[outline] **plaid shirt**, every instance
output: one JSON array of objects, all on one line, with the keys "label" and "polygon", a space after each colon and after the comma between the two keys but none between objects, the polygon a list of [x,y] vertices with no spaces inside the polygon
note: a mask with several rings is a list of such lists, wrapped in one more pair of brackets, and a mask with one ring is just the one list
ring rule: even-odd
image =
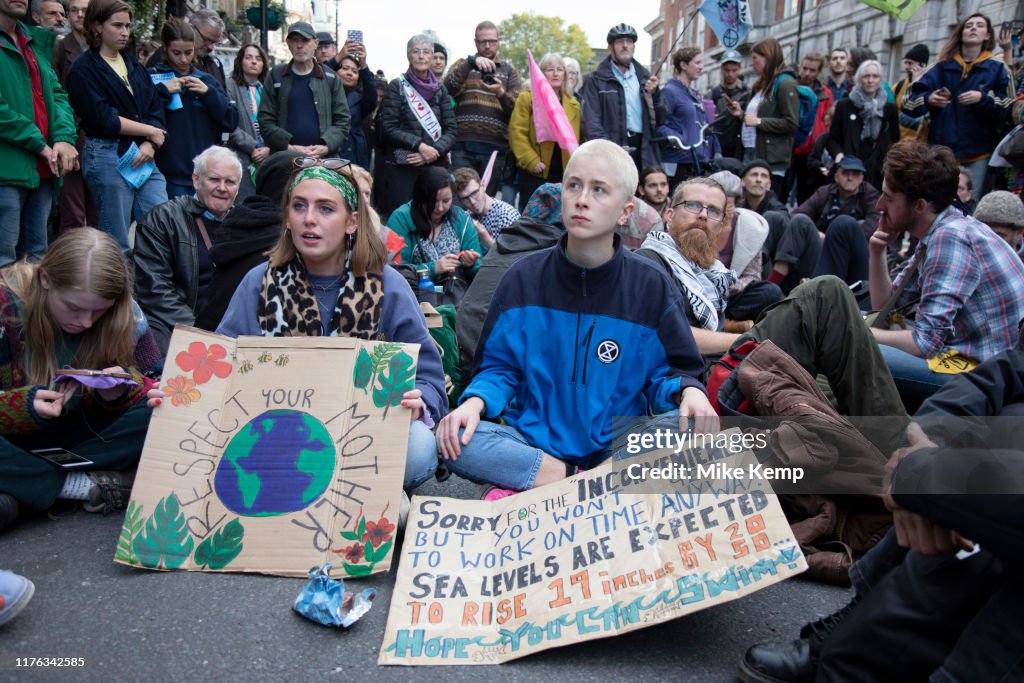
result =
[{"label": "plaid shirt", "polygon": [[[972,360],[983,361],[1013,346],[1017,339],[1019,325],[1024,316],[1024,264],[1008,244],[984,224],[950,206],[937,217],[922,239],[926,249],[925,259],[897,302],[897,308],[914,310],[913,319],[908,321],[915,343],[927,359],[946,349],[955,349]],[[909,261],[892,282],[895,290],[909,265]]]}]

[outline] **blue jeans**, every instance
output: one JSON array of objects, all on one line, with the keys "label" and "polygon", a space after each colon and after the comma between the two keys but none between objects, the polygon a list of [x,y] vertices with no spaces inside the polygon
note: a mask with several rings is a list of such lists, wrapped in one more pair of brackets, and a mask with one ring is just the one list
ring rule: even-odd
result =
[{"label": "blue jeans", "polygon": [[166,188],[168,199],[172,199],[179,196],[190,196],[195,195],[196,192],[194,186],[190,185],[186,186],[184,185],[180,185],[167,181]]},{"label": "blue jeans", "polygon": [[929,397],[957,375],[937,373],[930,370],[926,359],[915,356],[894,347],[879,344],[880,349],[900,394],[905,399],[911,399],[915,403],[919,403]]},{"label": "blue jeans", "polygon": [[84,177],[97,206],[99,221],[98,228],[111,235],[118,243],[126,254],[130,252],[129,229],[132,220],[141,220],[152,208],[167,201],[166,184],[164,177],[157,168],[144,184],[137,190],[128,184],[116,170],[118,156],[116,140],[88,138],[85,144],[82,163]]},{"label": "blue jeans", "polygon": [[[521,491],[532,488],[546,453],[530,444],[525,436],[510,426],[481,421],[478,425],[469,444],[462,447],[458,459],[446,461],[448,469],[464,478],[479,483],[494,484],[502,488]],[[679,425],[678,410],[674,410],[643,421],[644,427],[675,427]],[[592,455],[579,465],[579,469],[589,469],[597,466],[614,455],[618,442],[607,446],[604,450]],[[634,431],[639,425],[623,422],[621,427]]]},{"label": "blue jeans", "polygon": [[438,453],[434,434],[423,422],[416,420],[410,426],[406,458],[403,488],[407,490],[413,490],[427,481],[434,475],[438,465]]},{"label": "blue jeans", "polygon": [[48,247],[47,224],[52,204],[52,181],[43,179],[38,188],[32,189],[13,186],[0,186],[0,267],[11,265],[21,255],[42,258]]}]

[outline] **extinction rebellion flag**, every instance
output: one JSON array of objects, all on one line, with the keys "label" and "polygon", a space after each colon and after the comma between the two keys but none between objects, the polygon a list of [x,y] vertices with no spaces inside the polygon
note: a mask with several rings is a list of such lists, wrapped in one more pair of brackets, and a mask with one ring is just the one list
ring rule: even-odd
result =
[{"label": "extinction rebellion flag", "polygon": [[726,49],[733,49],[741,42],[752,27],[752,18],[747,0],[704,0],[699,11],[704,15],[707,22]]}]

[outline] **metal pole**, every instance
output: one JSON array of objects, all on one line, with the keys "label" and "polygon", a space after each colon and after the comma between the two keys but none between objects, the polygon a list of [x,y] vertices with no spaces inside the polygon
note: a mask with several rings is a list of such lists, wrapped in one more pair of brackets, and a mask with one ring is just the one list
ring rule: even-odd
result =
[{"label": "metal pole", "polygon": [[802,36],[802,31],[804,15],[804,0],[799,0],[799,11],[797,35],[796,50],[794,56],[793,66],[799,69],[800,52]]},{"label": "metal pole", "polygon": [[269,23],[268,18],[268,0],[260,0],[260,30],[261,32],[260,43],[265,53],[269,51],[268,44]]},{"label": "metal pole", "polygon": [[340,38],[340,0],[335,0],[335,30],[334,35],[336,43],[337,44],[341,43]]}]

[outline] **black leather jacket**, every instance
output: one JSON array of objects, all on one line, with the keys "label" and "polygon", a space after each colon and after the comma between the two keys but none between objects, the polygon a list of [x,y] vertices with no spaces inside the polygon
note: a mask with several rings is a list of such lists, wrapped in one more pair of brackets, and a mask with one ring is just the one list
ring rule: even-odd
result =
[{"label": "black leather jacket", "polygon": [[154,337],[162,353],[166,354],[171,334],[176,324],[194,325],[198,294],[198,234],[195,218],[203,214],[205,208],[191,196],[179,196],[154,208],[137,224],[134,251],[136,299],[149,320]]}]

